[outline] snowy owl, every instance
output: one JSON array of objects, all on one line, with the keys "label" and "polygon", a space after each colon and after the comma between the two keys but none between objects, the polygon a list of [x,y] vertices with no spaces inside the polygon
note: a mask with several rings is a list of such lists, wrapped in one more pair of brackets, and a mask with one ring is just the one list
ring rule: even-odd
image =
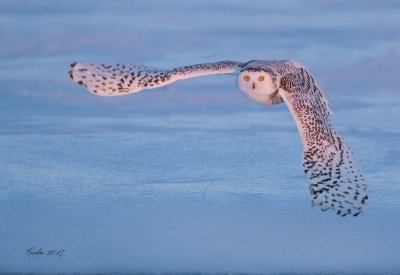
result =
[{"label": "snowy owl", "polygon": [[369,189],[362,175],[351,150],[334,127],[330,119],[331,112],[326,98],[313,77],[303,65],[294,61],[265,61],[253,60],[248,62],[224,61],[185,66],[169,70],[162,70],[155,68],[132,64],[109,64],[75,63],[71,64],[72,69],[68,73],[77,84],[82,85],[93,94],[100,96],[115,96],[138,92],[142,90],[160,87],[176,81],[200,76],[218,74],[233,74],[237,76],[237,83],[241,92],[251,99],[265,105],[279,104],[284,101],[288,107],[296,123],[303,145],[303,169],[309,180],[309,184],[312,206],[317,205],[324,211],[331,209],[341,216],[351,215],[355,216],[359,215],[367,204]]}]

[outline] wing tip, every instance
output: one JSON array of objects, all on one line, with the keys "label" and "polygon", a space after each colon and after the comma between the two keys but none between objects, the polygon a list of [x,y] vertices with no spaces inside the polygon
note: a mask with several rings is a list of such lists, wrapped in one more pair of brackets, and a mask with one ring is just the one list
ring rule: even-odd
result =
[{"label": "wing tip", "polygon": [[360,214],[365,212],[364,211],[363,207],[367,205],[366,203],[361,203],[364,205],[356,205],[352,203],[350,204],[352,205],[346,205],[348,206],[342,204],[338,205],[333,204],[326,201],[315,201],[313,198],[311,202],[311,207],[313,207],[317,205],[319,206],[322,212],[326,212],[327,210],[331,210],[336,214],[339,216],[343,217],[350,216],[356,217]]},{"label": "wing tip", "polygon": [[73,81],[74,79],[73,74],[73,70],[69,70],[68,73],[68,74]]}]

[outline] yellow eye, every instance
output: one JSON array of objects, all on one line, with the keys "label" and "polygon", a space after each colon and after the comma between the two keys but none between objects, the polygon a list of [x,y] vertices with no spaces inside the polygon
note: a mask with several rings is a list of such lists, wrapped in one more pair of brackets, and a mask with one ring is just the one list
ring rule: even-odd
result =
[{"label": "yellow eye", "polygon": [[263,81],[264,80],[264,76],[262,76],[258,77],[259,82],[260,81]]},{"label": "yellow eye", "polygon": [[247,81],[251,80],[250,79],[250,77],[246,75],[245,77],[244,75],[244,80]]}]

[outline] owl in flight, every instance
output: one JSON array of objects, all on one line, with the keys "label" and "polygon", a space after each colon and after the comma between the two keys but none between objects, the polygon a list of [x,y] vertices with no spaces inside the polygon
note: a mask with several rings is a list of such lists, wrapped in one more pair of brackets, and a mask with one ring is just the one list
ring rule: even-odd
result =
[{"label": "owl in flight", "polygon": [[341,216],[351,215],[355,216],[359,215],[367,204],[369,189],[366,184],[351,150],[332,124],[330,117],[331,111],[326,98],[312,76],[304,66],[298,62],[285,60],[281,61],[265,61],[254,60],[247,62],[224,61],[192,65],[165,70],[134,64],[111,64],[73,63],[68,74],[77,84],[82,85],[93,94],[100,96],[115,96],[138,92],[142,90],[155,88],[170,84],[175,81],[206,75],[223,74],[236,74],[239,90],[248,97],[255,101],[265,105],[279,104],[284,101],[288,107],[296,123],[303,145],[303,169],[309,180],[309,188],[311,196],[312,206],[317,205],[324,211],[331,209]]}]

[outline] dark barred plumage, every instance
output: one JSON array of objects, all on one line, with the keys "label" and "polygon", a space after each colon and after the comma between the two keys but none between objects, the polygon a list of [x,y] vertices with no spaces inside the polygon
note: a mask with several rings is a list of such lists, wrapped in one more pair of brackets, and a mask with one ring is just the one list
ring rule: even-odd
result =
[{"label": "dark barred plumage", "polygon": [[265,105],[278,104],[284,101],[287,105],[297,125],[303,144],[303,163],[304,171],[308,178],[312,205],[320,205],[322,212],[331,209],[341,216],[351,215],[356,216],[362,212],[367,202],[369,189],[362,175],[351,150],[335,129],[330,119],[331,110],[324,94],[306,68],[298,62],[285,60],[281,61],[265,61],[253,60],[244,63],[231,61],[224,61],[186,66],[168,70],[162,70],[140,65],[76,63],[71,64],[72,70],[68,72],[71,78],[94,94],[102,96],[114,96],[138,92],[142,90],[160,87],[179,80],[206,75],[219,74],[234,74],[238,76],[239,89],[250,98]]}]

